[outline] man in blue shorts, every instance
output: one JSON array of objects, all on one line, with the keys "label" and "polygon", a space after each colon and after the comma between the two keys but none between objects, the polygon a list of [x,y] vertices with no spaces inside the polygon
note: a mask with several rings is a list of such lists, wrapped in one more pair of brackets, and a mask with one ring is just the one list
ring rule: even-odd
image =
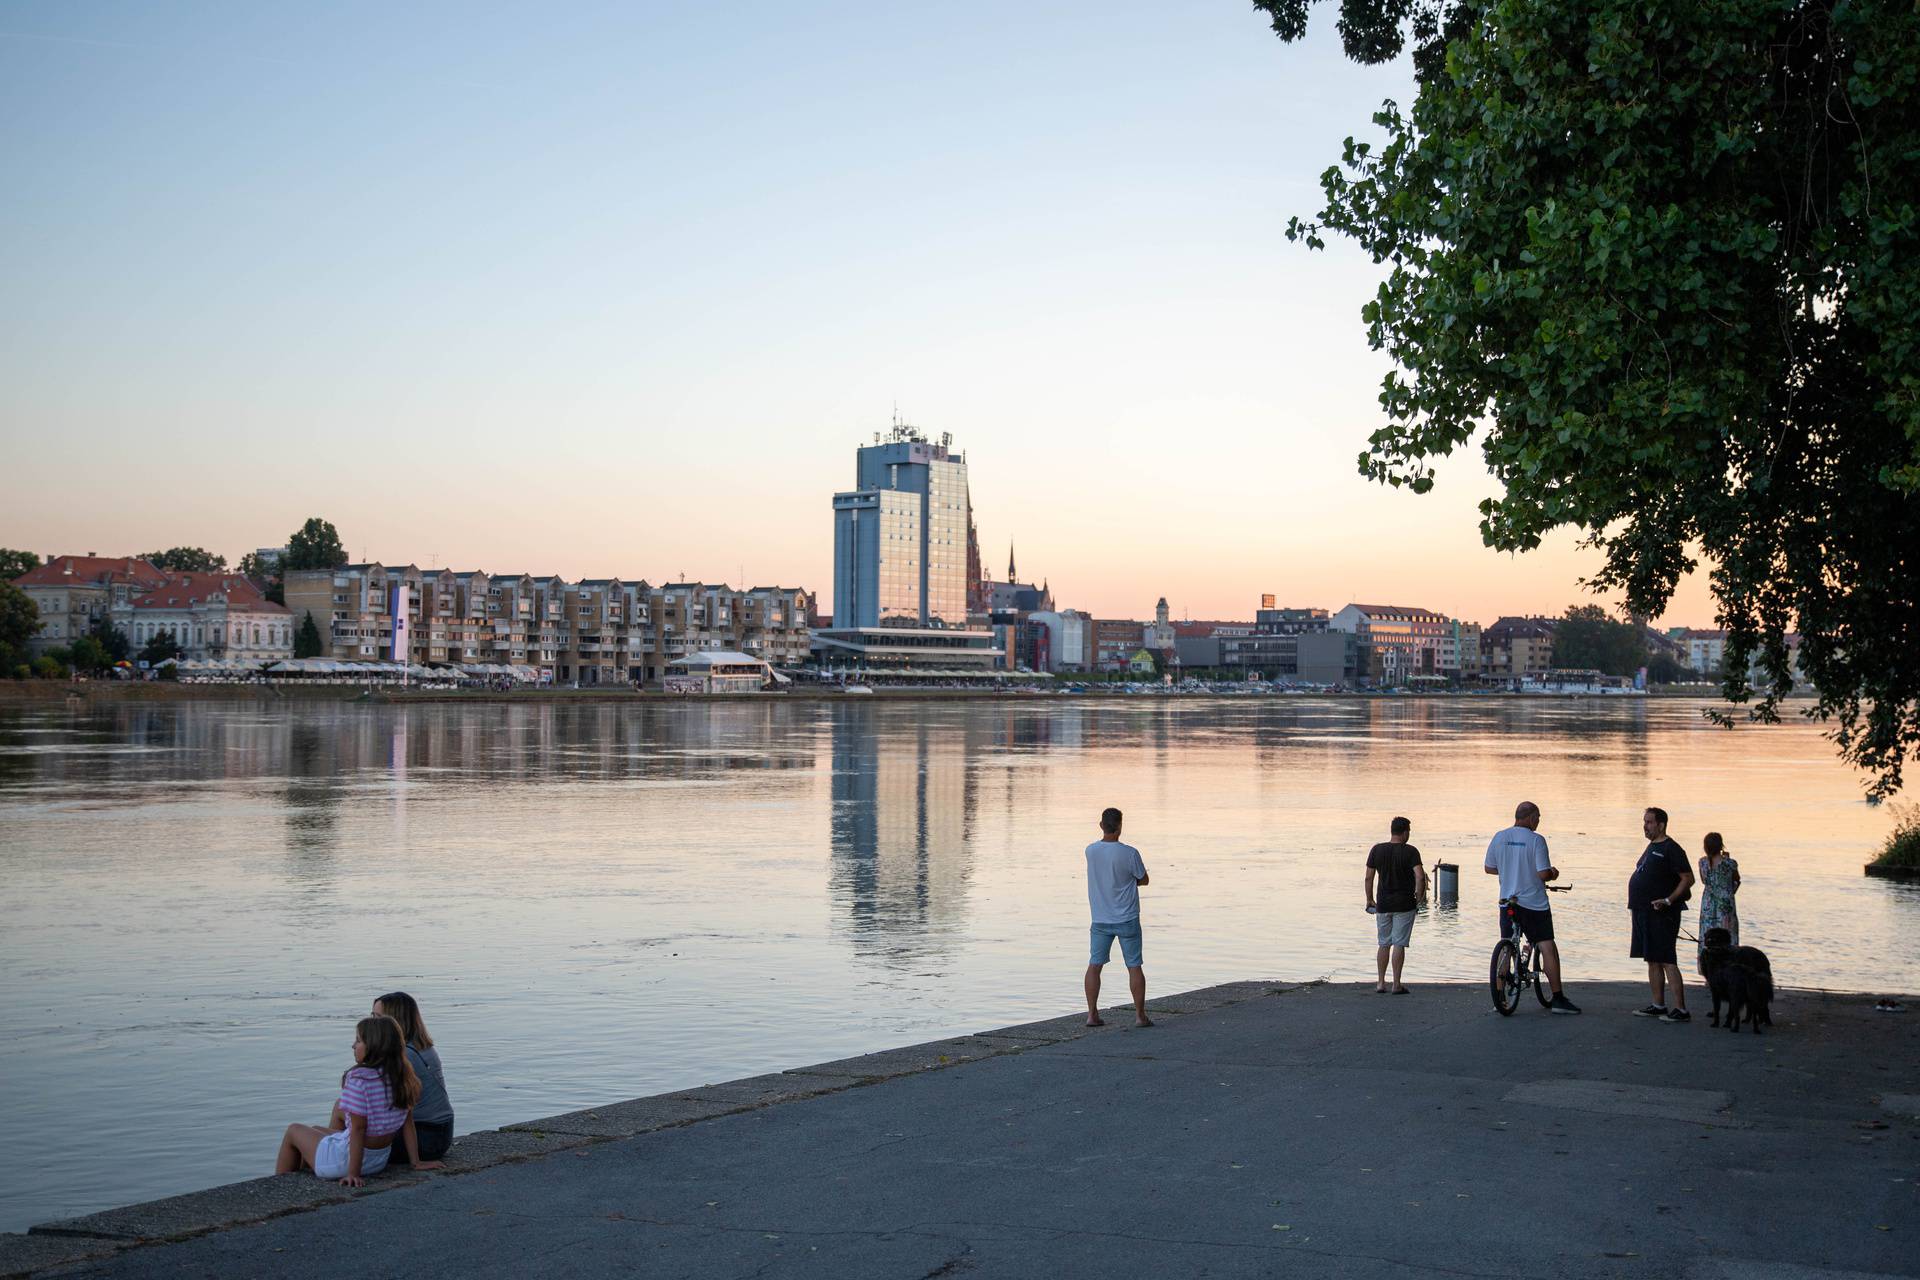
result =
[{"label": "man in blue shorts", "polygon": [[1540,956],[1553,994],[1548,1009],[1553,1014],[1577,1014],[1582,1011],[1563,995],[1559,960],[1546,884],[1560,876],[1550,861],[1546,840],[1537,833],[1541,812],[1534,802],[1523,802],[1516,808],[1514,825],[1497,833],[1489,844],[1484,863],[1485,873],[1499,876],[1500,896],[1514,903],[1514,920],[1510,921],[1503,908],[1500,919],[1502,937],[1511,936],[1512,923],[1516,923]]},{"label": "man in blue shorts", "polygon": [[1087,886],[1092,922],[1090,932],[1090,961],[1084,983],[1088,1011],[1087,1026],[1103,1026],[1098,1003],[1103,967],[1109,960],[1113,941],[1118,940],[1128,972],[1130,990],[1135,1007],[1137,1027],[1153,1026],[1147,1015],[1138,889],[1150,882],[1138,849],[1119,841],[1123,816],[1117,808],[1106,808],[1100,818],[1101,839],[1086,847]]}]

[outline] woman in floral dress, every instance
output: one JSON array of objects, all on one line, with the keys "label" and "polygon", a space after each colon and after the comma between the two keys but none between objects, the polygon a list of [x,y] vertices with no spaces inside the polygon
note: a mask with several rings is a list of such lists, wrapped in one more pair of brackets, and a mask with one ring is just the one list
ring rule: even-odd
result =
[{"label": "woman in floral dress", "polygon": [[1730,936],[1730,945],[1739,946],[1739,928],[1735,897],[1741,882],[1737,862],[1725,850],[1722,836],[1717,832],[1708,832],[1703,839],[1704,854],[1698,861],[1702,897],[1698,922],[1700,945],[1703,950],[1707,931],[1712,928],[1725,928]]}]

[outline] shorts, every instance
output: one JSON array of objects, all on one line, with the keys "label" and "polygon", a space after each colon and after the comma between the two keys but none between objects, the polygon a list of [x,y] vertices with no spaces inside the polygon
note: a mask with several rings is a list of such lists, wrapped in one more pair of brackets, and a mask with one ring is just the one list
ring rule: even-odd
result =
[{"label": "shorts", "polygon": [[[437,1122],[428,1122],[415,1119],[416,1140],[421,1161],[433,1161],[441,1159],[450,1149],[453,1133],[453,1121]],[[405,1148],[403,1134],[396,1134],[389,1148],[390,1155],[389,1160],[390,1165],[403,1166],[410,1164]]]},{"label": "shorts", "polygon": [[1142,930],[1138,918],[1129,921],[1113,923],[1093,922],[1090,928],[1090,965],[1099,966],[1106,964],[1110,960],[1112,941],[1119,940],[1125,965],[1129,968],[1137,968],[1142,966]]},{"label": "shorts", "polygon": [[1630,957],[1660,964],[1677,964],[1677,940],[1682,912],[1674,907],[1658,911],[1649,907],[1633,909]]},{"label": "shorts", "polygon": [[1402,912],[1376,912],[1377,945],[1384,947],[1389,946],[1406,947],[1409,943],[1416,912],[1411,910]]},{"label": "shorts", "polygon": [[[350,1130],[337,1130],[329,1133],[321,1139],[314,1156],[315,1175],[323,1179],[338,1179],[347,1176],[350,1157]],[[361,1163],[361,1177],[372,1177],[385,1170],[390,1156],[390,1148],[368,1148],[363,1149]],[[396,1134],[396,1141],[403,1140]]]},{"label": "shorts", "polygon": [[1516,921],[1527,940],[1535,945],[1555,940],[1551,909],[1536,910],[1515,904],[1512,908],[1514,915],[1510,918],[1505,907],[1500,909],[1500,937],[1507,938],[1513,937],[1513,926]]}]

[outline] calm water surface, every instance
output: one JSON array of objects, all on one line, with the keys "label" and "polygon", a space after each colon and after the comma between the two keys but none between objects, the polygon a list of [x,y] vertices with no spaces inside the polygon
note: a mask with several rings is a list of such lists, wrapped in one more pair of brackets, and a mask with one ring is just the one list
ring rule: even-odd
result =
[{"label": "calm water surface", "polygon": [[1743,868],[1742,923],[1788,985],[1920,991],[1920,892],[1863,878],[1859,867],[1890,825],[1813,727],[1711,729],[1695,703],[1269,700],[826,704],[773,700],[705,705],[444,704],[411,708],[213,702],[0,713],[0,1124],[12,1151],[0,1165],[0,1229],[267,1172],[286,1122],[323,1120],[349,1058],[354,1022],[382,990],[414,992],[442,1049],[461,1131],[1064,1012],[1078,1004],[1087,923],[1081,850],[1103,805],[1121,805],[1153,876],[1145,893],[1146,970],[1158,992],[1248,978],[1371,977],[1372,923],[1362,912],[1363,852],[1404,812],[1427,859],[1465,863],[1460,908],[1423,912],[1410,954],[1410,978],[1483,981],[1495,886],[1476,866],[1517,799],[1532,798],[1571,893],[1554,901],[1570,981],[1644,977],[1628,956],[1624,888],[1646,803],[1665,805],[1690,853],[1708,828],[1722,831]]}]

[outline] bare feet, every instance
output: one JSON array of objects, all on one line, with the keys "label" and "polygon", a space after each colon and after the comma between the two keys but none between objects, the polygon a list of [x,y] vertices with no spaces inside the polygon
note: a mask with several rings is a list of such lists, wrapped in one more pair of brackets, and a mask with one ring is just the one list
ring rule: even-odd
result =
[{"label": "bare feet", "polygon": [[1098,1027],[1106,1025],[1103,1020],[1096,1015],[1090,1015],[1085,1025],[1089,1027]]},{"label": "bare feet", "polygon": [[1136,1017],[1136,1027],[1150,1027],[1154,1025],[1152,1021],[1144,1014],[1138,1014]]},{"label": "bare feet", "polygon": [[1393,990],[1393,994],[1410,994],[1410,989],[1404,986],[1398,986]]},{"label": "bare feet", "polygon": [[1375,993],[1384,994],[1388,992],[1388,989],[1384,983],[1378,983],[1375,988]]}]

